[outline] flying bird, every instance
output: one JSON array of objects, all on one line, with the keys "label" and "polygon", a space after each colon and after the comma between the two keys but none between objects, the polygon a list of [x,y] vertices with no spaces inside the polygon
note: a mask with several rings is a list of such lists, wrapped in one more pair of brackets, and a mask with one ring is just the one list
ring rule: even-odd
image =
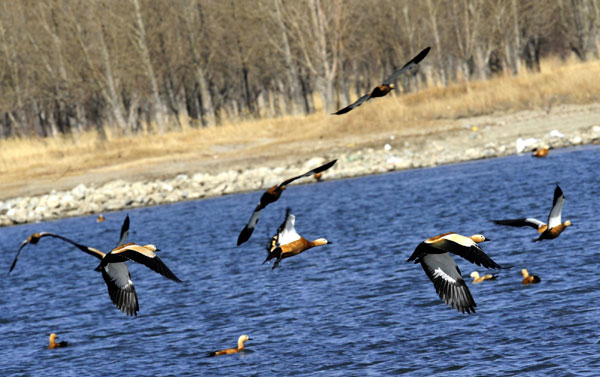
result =
[{"label": "flying bird", "polygon": [[380,85],[376,86],[371,92],[364,95],[348,106],[335,112],[334,115],[339,115],[347,113],[372,98],[386,96],[392,89],[396,89],[394,83],[401,74],[412,68],[417,66],[427,55],[430,51],[430,47],[427,47],[400,69],[396,71],[390,76]]},{"label": "flying bird", "polygon": [[118,246],[107,254],[97,249],[80,244],[63,236],[47,232],[35,233],[29,236],[21,245],[14,260],[9,273],[15,266],[19,255],[24,246],[30,243],[37,244],[41,238],[48,237],[58,238],[73,245],[82,251],[99,259],[100,263],[95,270],[101,272],[107,287],[110,298],[118,309],[130,316],[137,316],[139,306],[137,294],[125,261],[129,259],[145,265],[151,269],[176,282],[181,282],[169,269],[155,253],[156,249],[155,245],[147,245],[143,246],[132,243],[126,243],[129,227],[129,217],[127,216],[122,226],[120,240]]},{"label": "flying bird", "polygon": [[211,352],[206,356],[208,357],[226,355],[230,354],[234,354],[240,352],[244,350],[244,342],[253,339],[247,336],[249,335],[241,335],[238,339],[238,344],[237,348],[230,348],[217,351]]},{"label": "flying bird", "polygon": [[320,238],[313,241],[309,241],[298,234],[295,229],[295,216],[291,213],[291,209],[287,207],[285,220],[279,227],[276,233],[272,238],[267,246],[268,255],[263,264],[274,258],[278,258],[271,269],[275,269],[279,264],[281,260],[290,257],[297,255],[311,248],[333,243],[324,238]]},{"label": "flying bird", "polygon": [[259,219],[259,215],[262,209],[263,209],[269,204],[278,200],[282,193],[290,183],[298,179],[320,173],[332,167],[337,161],[336,159],[303,174],[286,180],[278,185],[273,186],[264,192],[260,199],[258,204],[255,208],[248,222],[239,234],[237,242],[237,246],[241,245],[250,238]]},{"label": "flying bird", "polygon": [[537,230],[540,235],[538,238],[532,240],[533,242],[540,241],[544,239],[553,239],[558,237],[567,227],[572,225],[572,223],[569,219],[562,223],[561,217],[565,199],[561,188],[557,185],[554,192],[553,205],[548,217],[548,222],[547,224],[537,219],[533,218],[506,219],[504,220],[493,220],[495,224],[517,227],[529,226]]},{"label": "flying bird", "polygon": [[476,304],[463,278],[459,268],[449,253],[460,256],[472,263],[488,268],[500,269],[500,265],[495,262],[479,247],[478,243],[489,241],[482,235],[475,235],[467,237],[454,233],[446,233],[425,240],[418,245],[406,262],[420,263],[423,269],[433,284],[440,298],[447,304],[461,312],[475,313]]}]

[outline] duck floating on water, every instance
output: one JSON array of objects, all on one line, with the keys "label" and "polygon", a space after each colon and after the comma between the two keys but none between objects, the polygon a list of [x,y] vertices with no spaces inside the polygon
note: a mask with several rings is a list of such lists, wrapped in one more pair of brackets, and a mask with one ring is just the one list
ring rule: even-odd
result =
[{"label": "duck floating on water", "polygon": [[286,180],[278,185],[273,186],[264,192],[259,201],[258,205],[256,206],[252,215],[248,222],[239,234],[237,242],[237,246],[241,245],[250,238],[259,219],[259,215],[262,209],[263,209],[269,204],[277,201],[283,192],[289,184],[298,179],[320,173],[332,167],[337,161],[336,159],[303,174]]},{"label": "duck floating on water", "polygon": [[467,237],[451,232],[432,237],[420,243],[406,262],[420,263],[423,269],[433,284],[440,298],[447,304],[463,313],[475,313],[476,304],[463,278],[458,266],[449,253],[460,256],[472,263],[488,268],[498,269],[502,267],[495,262],[479,247],[478,243],[489,241],[482,235],[474,235]]},{"label": "duck floating on water", "polygon": [[69,342],[65,341],[56,342],[57,335],[55,333],[51,333],[49,337],[49,343],[48,348],[51,349],[62,347],[67,347]]},{"label": "duck floating on water", "polygon": [[549,152],[549,148],[544,147],[542,148],[538,148],[534,151],[532,155],[533,157],[542,158],[547,156]]},{"label": "duck floating on water", "polygon": [[395,82],[401,74],[415,67],[426,57],[430,50],[430,47],[427,47],[401,68],[388,77],[382,84],[377,86],[370,92],[362,96],[353,103],[332,114],[337,115],[344,114],[359,106],[363,103],[371,99],[371,98],[382,97],[388,94],[391,90],[395,89]]},{"label": "duck floating on water", "polygon": [[522,284],[527,285],[531,284],[540,283],[542,279],[538,276],[533,274],[529,274],[528,270],[526,269],[522,269],[521,272],[523,276]]},{"label": "duck floating on water", "polygon": [[481,276],[479,274],[477,271],[473,271],[470,275],[473,279],[472,283],[477,284],[487,280],[493,280],[497,279],[497,276],[493,274],[488,273]]},{"label": "duck floating on water", "polygon": [[237,348],[230,348],[217,351],[211,352],[207,355],[209,357],[225,355],[238,353],[244,350],[244,342],[249,340],[253,340],[247,335],[241,335],[238,339],[238,344]]},{"label": "duck floating on water", "polygon": [[112,301],[118,309],[130,316],[136,316],[139,309],[137,294],[125,261],[129,259],[142,264],[173,281],[181,282],[169,269],[155,253],[158,249],[153,245],[147,245],[143,246],[132,243],[126,243],[129,229],[129,217],[127,216],[122,225],[119,243],[117,247],[107,254],[95,248],[83,245],[60,235],[48,232],[35,233],[29,236],[21,245],[10,268],[9,273],[14,269],[22,249],[28,244],[37,244],[41,238],[48,237],[56,238],[71,244],[86,253],[100,260],[100,264],[96,267],[96,271],[100,271],[107,286],[109,295]]},{"label": "duck floating on water", "polygon": [[553,205],[548,217],[548,222],[547,224],[537,219],[533,218],[505,219],[507,220],[493,220],[495,224],[517,227],[529,226],[537,230],[540,235],[538,238],[532,240],[533,242],[540,241],[544,239],[552,239],[556,238],[568,227],[573,224],[569,219],[564,222],[561,220],[565,197],[559,185],[557,185],[554,192]]},{"label": "duck floating on water", "polygon": [[285,220],[279,227],[276,234],[272,238],[267,246],[268,255],[263,264],[274,258],[278,258],[271,269],[275,269],[279,264],[281,260],[290,257],[297,255],[311,248],[333,243],[324,238],[318,238],[313,241],[309,241],[297,233],[295,229],[295,216],[291,213],[291,209],[287,207]]}]

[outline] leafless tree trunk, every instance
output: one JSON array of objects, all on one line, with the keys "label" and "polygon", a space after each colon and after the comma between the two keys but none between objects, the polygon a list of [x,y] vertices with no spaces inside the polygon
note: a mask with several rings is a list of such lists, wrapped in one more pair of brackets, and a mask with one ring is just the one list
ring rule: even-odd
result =
[{"label": "leafless tree trunk", "polygon": [[[206,26],[202,23],[201,7],[201,3],[194,3],[194,7],[195,11],[191,9],[189,0],[182,0],[184,5],[183,20],[185,27],[194,68],[195,79],[198,85],[201,98],[200,104],[201,108],[203,125],[208,126],[214,126],[216,123],[215,110],[213,106],[212,96],[209,90],[205,71],[203,67],[204,63],[201,58],[201,55],[198,49],[199,42],[192,25],[196,25],[196,29],[201,29]],[[194,16],[196,16],[197,24],[194,21]]]},{"label": "leafless tree trunk", "polygon": [[158,130],[161,133],[165,131],[165,123],[166,123],[164,106],[160,97],[157,80],[150,56],[148,44],[148,40],[140,6],[139,0],[131,0],[135,8],[134,19],[135,25],[134,32],[135,44],[139,51],[142,63],[146,76],[150,83],[151,87],[152,106],[154,107],[154,120],[156,121]]},{"label": "leafless tree trunk", "polygon": [[432,33],[434,38],[435,47],[435,51],[434,53],[436,57],[439,75],[442,86],[447,86],[447,82],[445,66],[442,57],[442,49],[440,37],[440,32],[437,21],[438,16],[437,9],[432,3],[432,0],[426,0],[429,15],[429,19]]}]

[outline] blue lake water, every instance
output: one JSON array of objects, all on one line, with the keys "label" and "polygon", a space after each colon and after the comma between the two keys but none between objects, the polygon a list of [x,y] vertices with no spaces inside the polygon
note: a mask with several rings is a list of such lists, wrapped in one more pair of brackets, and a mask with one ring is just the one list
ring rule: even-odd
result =
[{"label": "blue lake water", "polygon": [[[141,305],[138,317],[128,317],[113,307],[100,274],[94,271],[97,260],[60,241],[46,238],[24,250],[14,271],[0,280],[0,332],[3,344],[0,351],[0,375],[68,375],[75,376],[124,375],[170,376],[315,375],[337,376],[396,375],[532,375],[600,375],[600,241],[599,233],[600,193],[600,147],[553,150],[546,159],[518,156],[308,185],[291,185],[278,201],[265,209],[252,239],[241,247],[235,247],[237,236],[261,195],[257,192],[107,214],[105,223],[96,223],[93,216],[0,229],[0,272],[5,275],[21,241],[34,231],[52,231],[105,251],[115,246],[122,220],[127,212],[131,219],[130,242],[157,244],[162,259],[185,283],[177,285],[139,264],[128,262]],[[496,262],[513,268],[499,271],[499,280],[473,285],[467,275],[478,267],[455,256],[478,306],[476,315],[462,314],[442,303],[420,266],[405,261],[424,238],[451,231],[467,235],[482,233],[493,240],[481,246]],[[281,222],[288,205],[296,216],[296,230],[308,239],[325,237],[334,242],[282,261],[278,270],[261,264],[266,256],[265,243]],[[530,228],[500,227],[489,219],[534,216],[546,222],[556,182],[562,186],[566,199],[562,217],[575,223],[557,239],[533,243],[536,232]],[[241,333],[252,337],[241,354],[205,359],[206,352],[234,346]],[[72,344],[69,348],[50,350],[45,348],[51,331]],[[542,278],[540,285],[522,286],[520,271],[524,267]]]}]

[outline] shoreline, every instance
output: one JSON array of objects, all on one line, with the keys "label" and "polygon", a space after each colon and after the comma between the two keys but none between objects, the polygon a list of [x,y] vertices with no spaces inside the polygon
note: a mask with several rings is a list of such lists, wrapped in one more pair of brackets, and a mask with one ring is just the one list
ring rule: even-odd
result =
[{"label": "shoreline", "polygon": [[[578,125],[562,132],[554,129],[548,132],[548,128],[527,133],[520,130],[503,134],[505,122],[490,122],[494,117],[480,117],[475,120],[462,121],[464,126],[458,129],[440,131],[427,135],[407,135],[400,138],[391,134],[386,141],[378,141],[379,148],[365,147],[339,154],[332,152],[322,153],[303,162],[287,161],[283,166],[274,168],[264,167],[252,168],[233,166],[219,173],[207,173],[179,174],[169,179],[152,179],[129,181],[119,179],[100,185],[80,183],[70,190],[55,191],[42,195],[17,197],[0,202],[0,226],[8,226],[103,213],[133,208],[144,207],[253,191],[263,190],[288,178],[305,172],[330,160],[339,159],[335,166],[323,174],[323,180],[335,180],[412,169],[445,165],[475,160],[493,158],[525,153],[530,154],[535,148],[546,147],[553,149],[600,143],[600,124]],[[311,176],[298,181],[298,183],[316,182]],[[515,140],[515,133],[520,136]]]}]

